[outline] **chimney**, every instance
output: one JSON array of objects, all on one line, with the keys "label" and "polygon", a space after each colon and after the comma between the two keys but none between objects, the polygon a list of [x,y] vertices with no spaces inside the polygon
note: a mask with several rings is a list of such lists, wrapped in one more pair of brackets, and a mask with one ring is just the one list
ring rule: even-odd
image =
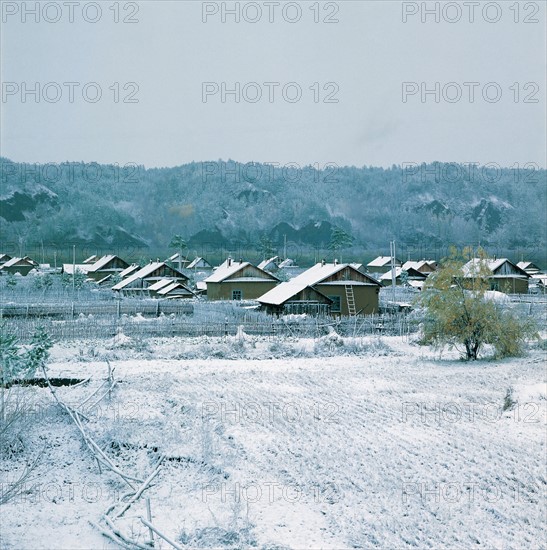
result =
[{"label": "chimney", "polygon": [[338,263],[338,261],[335,257],[334,261],[334,265],[337,265]]},{"label": "chimney", "polygon": [[240,258],[239,261],[240,264],[244,263],[243,262],[242,258]]},{"label": "chimney", "polygon": [[325,259],[322,259],[321,264],[321,266],[324,266],[326,262],[325,263]]},{"label": "chimney", "polygon": [[232,261],[231,257],[228,257],[227,260],[227,266],[230,267],[232,262]]}]

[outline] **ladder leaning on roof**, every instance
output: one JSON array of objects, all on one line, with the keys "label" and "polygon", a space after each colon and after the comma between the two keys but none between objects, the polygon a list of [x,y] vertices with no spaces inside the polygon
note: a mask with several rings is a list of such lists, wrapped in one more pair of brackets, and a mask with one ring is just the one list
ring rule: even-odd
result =
[{"label": "ladder leaning on roof", "polygon": [[353,286],[349,282],[345,284],[345,290],[349,316],[356,316],[356,310],[354,293]]}]

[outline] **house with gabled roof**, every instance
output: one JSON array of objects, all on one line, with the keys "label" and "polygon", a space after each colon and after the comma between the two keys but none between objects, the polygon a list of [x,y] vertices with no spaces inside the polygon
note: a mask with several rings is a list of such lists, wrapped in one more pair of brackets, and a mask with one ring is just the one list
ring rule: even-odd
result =
[{"label": "house with gabled roof", "polygon": [[523,269],[506,258],[492,259],[473,258],[462,267],[463,278],[469,280],[473,279],[477,277],[482,267],[486,267],[491,273],[487,278],[491,290],[515,294],[528,294],[530,275]]},{"label": "house with gabled roof", "polygon": [[167,298],[175,297],[180,298],[192,298],[196,296],[192,290],[182,282],[171,279],[163,278],[150,286],[146,289],[150,297]]},{"label": "house with gabled roof", "polygon": [[409,260],[402,265],[403,270],[407,271],[411,268],[419,272],[423,273],[427,275],[437,270],[438,265],[436,261],[432,260],[421,260],[417,261]]},{"label": "house with gabled roof", "polygon": [[212,269],[212,267],[210,263],[202,257],[197,257],[189,263],[187,267],[187,269]]},{"label": "house with gabled roof", "polygon": [[105,281],[107,277],[112,276],[116,274],[120,274],[129,267],[128,263],[116,255],[105,255],[90,265],[88,264],[87,273],[90,278],[96,281]]},{"label": "house with gabled roof", "polygon": [[[415,288],[421,288],[428,275],[419,271],[413,267],[407,266],[407,268],[401,267],[395,267],[395,281],[397,286],[407,284]],[[392,286],[392,274],[391,270],[382,275],[379,280],[383,286]]]},{"label": "house with gabled roof", "polygon": [[204,280],[207,286],[207,296],[208,300],[252,300],[257,298],[276,286],[280,281],[277,277],[270,273],[253,265],[250,262],[236,261],[229,257],[225,262],[216,268],[211,275]]},{"label": "house with gabled roof", "polygon": [[269,312],[278,314],[283,312],[304,313],[322,313],[327,312],[335,315],[350,316],[374,313],[378,311],[380,284],[377,280],[355,268],[352,264],[335,263],[327,263],[323,261],[315,265],[289,281],[281,284],[258,298],[258,302]]},{"label": "house with gabled roof", "polygon": [[159,298],[170,299],[180,299],[193,298],[197,295],[187,286],[180,282],[171,282],[170,284],[164,287],[157,291],[157,295]]},{"label": "house with gabled roof", "polygon": [[164,262],[150,262],[149,264],[141,268],[112,287],[113,290],[128,294],[146,295],[150,287],[162,279],[169,279],[174,282],[180,282],[184,284],[188,282],[189,278],[173,268],[169,266]]},{"label": "house with gabled roof", "polygon": [[139,270],[142,267],[137,264],[132,264],[120,272],[119,275],[122,279],[127,277]]},{"label": "house with gabled roof", "polygon": [[97,255],[95,254],[90,256],[83,261],[84,264],[92,264],[96,262],[100,257]]},{"label": "house with gabled roof", "polygon": [[186,256],[180,254],[180,252],[177,252],[165,260],[168,264],[179,269],[189,268],[188,267],[191,262]]},{"label": "house with gabled roof", "polygon": [[264,260],[258,264],[259,268],[267,271],[274,272],[278,270],[279,268],[279,258],[278,256],[274,256],[274,257],[267,259]]},{"label": "house with gabled roof", "polygon": [[20,274],[26,276],[30,271],[36,267],[32,262],[24,258],[15,257],[8,260],[0,266],[0,274]]},{"label": "house with gabled roof", "polygon": [[10,255],[6,254],[0,254],[0,266],[4,264],[6,262],[12,259],[12,258]]},{"label": "house with gabled roof", "polygon": [[[391,270],[391,256],[379,256],[367,264],[367,269],[369,273],[385,273]],[[395,258],[395,266],[398,267],[402,266],[402,262]]]},{"label": "house with gabled roof", "polygon": [[541,272],[541,270],[539,266],[530,261],[522,261],[515,264],[521,269],[522,269],[532,276]]}]

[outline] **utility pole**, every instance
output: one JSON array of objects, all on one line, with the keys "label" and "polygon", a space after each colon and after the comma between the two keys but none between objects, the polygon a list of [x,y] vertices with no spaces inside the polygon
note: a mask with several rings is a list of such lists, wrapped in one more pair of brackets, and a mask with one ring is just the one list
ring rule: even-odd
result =
[{"label": "utility pole", "polygon": [[396,280],[396,264],[395,266],[396,261],[395,256],[396,258],[396,253],[395,240],[394,240],[390,242],[391,267],[391,271],[392,287],[393,295],[395,294]]},{"label": "utility pole", "polygon": [[285,233],[284,236],[284,244],[283,259],[286,260],[287,258],[287,237]]},{"label": "utility pole", "polygon": [[75,265],[76,265],[75,258],[75,245],[73,245],[73,274],[72,279],[73,295],[73,299],[74,301],[75,287],[75,272],[76,270]]}]

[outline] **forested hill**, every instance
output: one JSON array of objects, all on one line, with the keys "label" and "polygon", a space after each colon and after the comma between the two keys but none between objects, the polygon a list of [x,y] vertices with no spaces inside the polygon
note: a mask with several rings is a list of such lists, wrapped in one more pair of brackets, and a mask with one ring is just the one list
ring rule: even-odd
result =
[{"label": "forested hill", "polygon": [[328,243],[331,226],[337,226],[354,236],[354,245],[363,250],[385,248],[388,240],[394,238],[400,243],[410,245],[463,244],[478,243],[511,249],[544,247],[547,242],[545,221],[547,178],[545,170],[507,168],[501,169],[437,163],[425,166],[393,166],[389,169],[370,167],[278,167],[262,164],[239,164],[232,161],[195,162],[176,167],[147,169],[136,165],[123,166],[74,163],[39,165],[14,163],[2,157],[1,175],[0,220],[3,240],[18,242],[78,242],[98,245],[147,246],[151,249],[164,248],[174,234],[181,234],[196,246],[202,243],[230,244],[255,242],[265,235],[278,245],[286,235],[289,241],[317,247]]}]

